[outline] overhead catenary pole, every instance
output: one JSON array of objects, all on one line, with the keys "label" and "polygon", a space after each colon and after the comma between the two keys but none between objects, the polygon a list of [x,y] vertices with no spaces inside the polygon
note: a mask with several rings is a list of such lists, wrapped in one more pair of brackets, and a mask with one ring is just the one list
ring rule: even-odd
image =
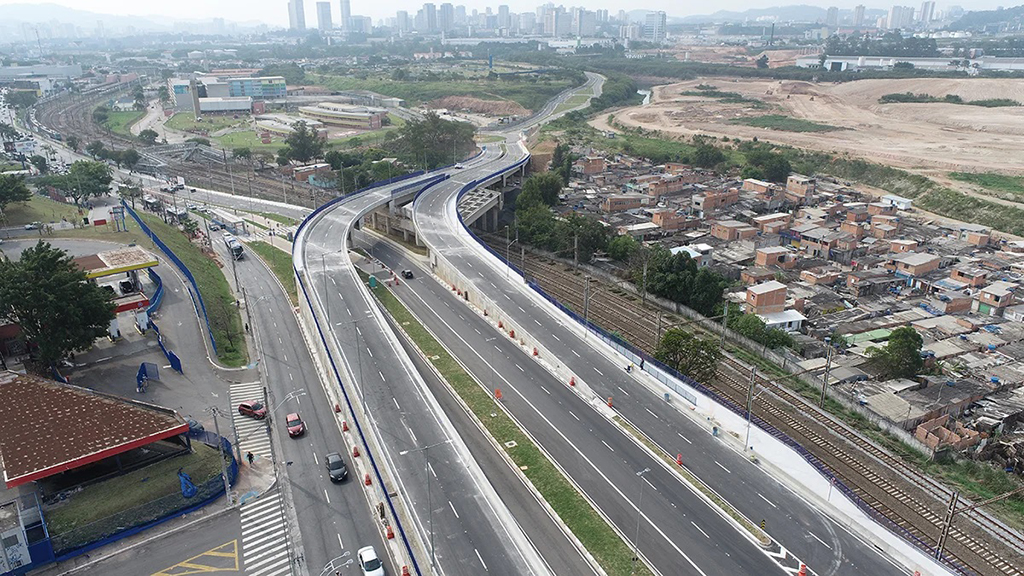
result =
[{"label": "overhead catenary pole", "polygon": [[823,377],[821,393],[818,406],[823,408],[826,398],[826,392],[828,385],[828,380],[831,367],[833,348],[831,345],[831,338],[827,336],[824,340],[827,348],[826,353],[826,363]]},{"label": "overhead catenary pole", "polygon": [[650,472],[650,468],[644,468],[643,470],[636,472],[636,476],[640,479],[640,493],[637,506],[637,519],[635,535],[633,543],[635,550],[635,555],[632,562],[631,571],[631,575],[635,574],[640,557],[639,542],[638,544],[640,523],[642,512],[642,507],[643,485],[645,481],[643,477],[646,473]]}]

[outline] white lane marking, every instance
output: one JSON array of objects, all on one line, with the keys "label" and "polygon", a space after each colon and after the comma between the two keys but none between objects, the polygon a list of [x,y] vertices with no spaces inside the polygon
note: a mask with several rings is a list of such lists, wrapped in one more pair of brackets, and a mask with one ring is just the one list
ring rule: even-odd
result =
[{"label": "white lane marking", "polygon": [[337,534],[339,545],[342,549],[344,549],[344,545],[342,539],[340,535],[340,533]]},{"label": "white lane marking", "polygon": [[539,321],[538,322],[535,318],[534,321],[538,326],[542,326],[542,325]]},{"label": "white lane marking", "polygon": [[556,335],[552,334],[552,338],[553,337],[560,342],[561,340]]},{"label": "white lane marking", "polygon": [[367,347],[367,352],[369,353],[370,357],[374,357],[373,356],[371,349]]},{"label": "white lane marking", "polygon": [[628,396],[630,395],[626,390],[619,386],[616,387],[625,395]]},{"label": "white lane marking", "polygon": [[478,558],[485,571],[489,571],[489,570],[483,560],[478,550],[479,549],[474,548],[474,552],[475,551]]},{"label": "white lane marking", "polygon": [[525,314],[526,312],[522,307],[517,305],[517,309],[518,308]]},{"label": "white lane marking", "polygon": [[403,422],[403,425],[412,439],[414,444],[418,444],[418,440],[409,426]]},{"label": "white lane marking", "polygon": [[650,414],[656,418],[660,419],[660,417],[649,409],[645,407],[645,410],[649,412],[649,414]]},{"label": "white lane marking", "polygon": [[580,420],[578,416],[577,416],[570,410],[569,412],[571,416],[572,416],[578,421]]},{"label": "white lane marking", "polygon": [[317,465],[319,465],[319,462],[318,457],[315,451],[313,451],[313,453],[314,459]]},{"label": "white lane marking", "polygon": [[378,371],[379,374],[382,380],[382,381],[386,382],[386,380],[381,371]]},{"label": "white lane marking", "polygon": [[449,499],[449,504],[451,508],[457,519],[460,518],[452,502]]},{"label": "white lane marking", "polygon": [[288,362],[287,354],[283,354],[284,361],[287,362]]},{"label": "white lane marking", "polygon": [[401,411],[401,409],[397,400],[394,396],[393,399],[392,397],[393,401],[399,411]]},{"label": "white lane marking", "polygon": [[827,548],[831,550],[832,548],[831,546],[817,536],[812,532],[808,532],[810,535]]},{"label": "white lane marking", "polygon": [[291,381],[294,381],[293,374],[289,372],[289,377]]},{"label": "white lane marking", "polygon": [[687,443],[692,445],[692,441],[691,441],[680,433],[677,432],[677,436],[678,436],[687,442]]},{"label": "white lane marking", "polygon": [[334,277],[329,277],[333,285],[337,285],[335,280]]},{"label": "white lane marking", "polygon": [[600,370],[595,367],[594,369],[599,375],[604,376],[604,375]]},{"label": "white lane marking", "polygon": [[605,441],[603,439],[601,442],[610,450],[614,452],[616,451]]},{"label": "white lane marking", "polygon": [[327,503],[330,504],[330,500],[329,495],[326,489],[324,489],[324,492],[326,500]]},{"label": "white lane marking", "polygon": [[482,334],[479,330],[479,329],[474,328],[474,331],[478,334],[482,335]]},{"label": "white lane marking", "polygon": [[692,521],[691,520],[691,524],[707,538],[710,539],[706,532],[705,532],[697,525]]},{"label": "white lane marking", "polygon": [[436,478],[437,478],[437,476],[433,468],[431,463],[428,463],[428,467],[432,475]]},{"label": "white lane marking", "polygon": [[571,350],[572,353],[578,357],[580,357],[580,356],[575,350]]},{"label": "white lane marking", "polygon": [[756,494],[763,500],[774,508],[778,508],[777,506],[762,495],[760,493]]},{"label": "white lane marking", "polygon": [[524,372],[524,370],[520,365],[516,364],[516,367],[522,372]]},{"label": "white lane marking", "polygon": [[717,465],[728,473],[731,473],[731,471],[716,460],[715,461],[715,462]]}]

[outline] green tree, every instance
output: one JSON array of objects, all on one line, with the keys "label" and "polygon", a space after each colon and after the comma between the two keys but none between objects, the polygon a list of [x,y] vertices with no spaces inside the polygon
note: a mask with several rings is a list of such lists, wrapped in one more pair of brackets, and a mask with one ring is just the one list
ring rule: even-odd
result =
[{"label": "green tree", "polygon": [[0,261],[0,315],[10,322],[18,324],[26,338],[38,347],[36,359],[44,370],[54,365],[72,352],[88,350],[96,339],[105,334],[111,320],[115,317],[113,304],[107,291],[87,279],[85,273],[66,252],[52,247],[46,242],[41,241],[34,246],[25,250],[17,262],[6,258]]},{"label": "green tree", "polygon": [[692,159],[693,164],[699,167],[707,168],[711,168],[719,164],[725,160],[725,156],[723,152],[716,147],[710,144],[705,143],[697,146],[693,154]]},{"label": "green tree", "polygon": [[77,205],[88,198],[105,194],[109,191],[109,186],[113,179],[110,167],[102,162],[80,160],[73,163],[67,174],[46,176],[38,180],[39,184],[49,185],[59,190],[65,195],[74,199]]},{"label": "green tree", "polygon": [[680,328],[673,328],[665,332],[657,346],[655,357],[660,361],[695,380],[702,383],[709,383],[716,377],[719,363],[722,359],[722,350],[715,338],[700,338]]},{"label": "green tree", "polygon": [[755,60],[755,64],[758,69],[767,69],[769,66],[769,59],[767,54],[762,54],[762,56]]},{"label": "green tree", "polygon": [[135,201],[143,196],[143,187],[141,181],[135,181],[129,178],[123,178],[120,182],[118,188],[118,193],[121,198],[130,202],[134,210],[135,207]]},{"label": "green tree", "polygon": [[100,106],[93,110],[92,117],[94,122],[101,125],[106,123],[109,118],[110,110],[107,106]]},{"label": "green tree", "polygon": [[77,153],[81,144],[81,141],[79,137],[74,135],[68,135],[64,140],[68,147],[69,147]]},{"label": "green tree", "polygon": [[48,172],[48,166],[47,159],[40,155],[34,155],[29,158],[29,162],[37,169],[40,174],[44,174]]},{"label": "green tree", "polygon": [[19,174],[0,174],[0,211],[5,210],[8,204],[12,202],[28,202],[31,198],[31,192],[25,183],[25,177]]},{"label": "green tree", "polygon": [[194,219],[190,218],[185,218],[181,223],[182,228],[186,235],[190,238],[195,238],[197,234],[199,229],[198,224]]},{"label": "green tree", "polygon": [[0,140],[7,141],[13,141],[19,139],[19,133],[14,127],[9,124],[0,121]]},{"label": "green tree", "polygon": [[141,159],[141,155],[134,149],[129,148],[120,152],[119,157],[119,163],[128,168],[130,172],[131,172]]},{"label": "green tree", "polygon": [[922,337],[913,327],[905,326],[893,330],[885,346],[881,347],[869,347],[867,353],[881,370],[880,376],[887,378],[910,378],[921,372],[924,364],[921,354],[923,343]]},{"label": "green tree", "polygon": [[252,160],[252,152],[250,148],[246,147],[239,147],[232,150],[232,158],[248,161]]},{"label": "green tree", "polygon": [[158,89],[158,97],[161,102],[167,104],[170,100],[170,93],[168,87],[165,85],[161,85]]},{"label": "green tree", "polygon": [[30,91],[15,91],[7,93],[6,102],[15,108],[24,109],[32,106],[37,102],[38,98],[34,92]]},{"label": "green tree", "polygon": [[288,159],[292,159],[304,164],[321,157],[325,146],[324,140],[319,137],[314,130],[310,129],[303,120],[293,124],[294,130],[286,139]]},{"label": "green tree", "polygon": [[769,329],[761,318],[754,314],[742,314],[738,316],[730,316],[729,327],[737,332],[758,343],[773,349],[792,346],[794,341],[792,336],[786,331],[775,328]]},{"label": "green tree", "polygon": [[159,135],[157,132],[151,129],[147,128],[148,129],[141,130],[138,135],[138,139],[143,143],[147,145],[154,145]]},{"label": "green tree", "polygon": [[639,242],[629,235],[619,235],[612,239],[608,243],[608,255],[613,259],[622,262],[628,261],[636,252],[640,246]]},{"label": "green tree", "polygon": [[137,110],[146,110],[147,102],[143,88],[141,86],[137,86],[133,93],[134,105]]},{"label": "green tree", "polygon": [[549,171],[533,175],[526,179],[522,186],[522,192],[533,194],[535,190],[543,203],[549,206],[555,206],[559,201],[559,197],[564,183],[558,174]]},{"label": "green tree", "polygon": [[86,147],[86,152],[90,154],[94,158],[100,158],[105,151],[105,147],[103,143],[99,141],[91,141]]},{"label": "green tree", "polygon": [[386,147],[400,157],[406,165],[434,168],[456,162],[458,158],[464,157],[477,147],[473,139],[474,129],[472,125],[464,122],[443,120],[434,112],[427,112],[422,121],[412,121],[395,130],[396,137],[386,143]]},{"label": "green tree", "polygon": [[548,248],[567,257],[576,257],[581,262],[585,263],[590,262],[595,252],[606,250],[608,235],[607,228],[594,218],[576,213],[571,213],[556,222],[552,242],[549,243]]}]

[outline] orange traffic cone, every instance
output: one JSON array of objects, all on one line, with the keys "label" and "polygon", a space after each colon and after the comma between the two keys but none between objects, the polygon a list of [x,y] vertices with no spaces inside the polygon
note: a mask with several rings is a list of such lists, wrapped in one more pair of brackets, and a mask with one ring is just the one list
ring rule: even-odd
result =
[{"label": "orange traffic cone", "polygon": [[515,330],[513,329],[509,331],[510,338],[515,338]]},{"label": "orange traffic cone", "polygon": [[409,566],[403,566],[402,569],[402,576],[410,576],[410,571],[408,567]]},{"label": "orange traffic cone", "polygon": [[533,350],[533,356],[539,356],[539,353],[536,347],[534,347]]},{"label": "orange traffic cone", "polygon": [[367,473],[366,472],[364,479],[364,485],[369,486],[373,483],[372,482],[369,474]]},{"label": "orange traffic cone", "polygon": [[360,455],[360,453],[357,445],[354,445],[353,448],[352,453],[353,457],[359,457]]},{"label": "orange traffic cone", "polygon": [[807,570],[806,565],[801,563],[800,566],[798,573],[798,576],[807,576]]},{"label": "orange traffic cone", "polygon": [[386,531],[386,536],[388,540],[394,539],[395,535],[392,526],[388,525]]},{"label": "orange traffic cone", "polygon": [[680,454],[678,454],[676,460],[677,465],[682,466],[683,462],[682,461],[682,455]]},{"label": "orange traffic cone", "polygon": [[344,431],[348,431],[349,429],[347,422],[343,420],[342,425],[342,430]]},{"label": "orange traffic cone", "polygon": [[576,384],[574,375],[573,377],[572,375],[569,382],[569,386],[573,388]]},{"label": "orange traffic cone", "polygon": [[607,400],[607,405],[608,407],[612,407],[613,405],[613,400],[611,396],[609,396]]},{"label": "orange traffic cone", "polygon": [[341,411],[340,405],[337,402],[334,406],[334,412],[336,413],[340,413]]},{"label": "orange traffic cone", "polygon": [[503,322],[500,320],[499,319],[498,325],[499,329],[503,329]]},{"label": "orange traffic cone", "polygon": [[500,389],[501,388],[496,388],[494,392],[495,399],[500,401],[502,398],[502,393]]}]

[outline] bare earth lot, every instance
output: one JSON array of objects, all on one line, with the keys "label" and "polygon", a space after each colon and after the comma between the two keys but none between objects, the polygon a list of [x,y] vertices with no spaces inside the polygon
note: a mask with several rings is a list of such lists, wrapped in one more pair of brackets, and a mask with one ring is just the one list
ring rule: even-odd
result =
[{"label": "bare earth lot", "polygon": [[[863,80],[838,84],[816,84],[802,81],[740,80],[729,78],[705,78],[655,88],[651,104],[624,109],[615,113],[616,120],[624,125],[660,131],[667,136],[699,133],[750,138],[811,149],[848,153],[881,163],[915,169],[928,168],[945,170],[1001,172],[1011,174],[1024,174],[1020,160],[1024,144],[1024,107],[991,108],[943,103],[879,104],[877,99],[884,94],[910,92],[940,96],[956,94],[967,100],[1006,98],[1024,102],[1024,79],[941,79]],[[824,133],[789,132],[729,124],[730,119],[765,115],[780,114],[839,127],[843,129]],[[724,103],[717,99],[703,96],[683,96],[682,92],[696,90],[697,84],[710,84],[725,92],[734,92],[769,104],[769,108],[755,108],[745,103]],[[595,125],[605,125],[603,117]]]}]

